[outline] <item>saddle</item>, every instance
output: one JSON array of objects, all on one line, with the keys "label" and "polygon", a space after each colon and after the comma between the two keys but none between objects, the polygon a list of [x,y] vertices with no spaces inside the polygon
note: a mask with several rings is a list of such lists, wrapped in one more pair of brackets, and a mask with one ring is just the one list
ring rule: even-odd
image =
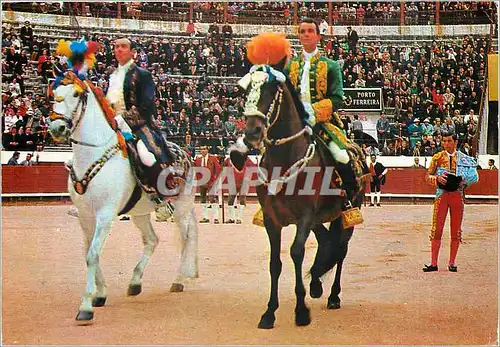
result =
[{"label": "saddle", "polygon": [[[352,173],[356,181],[355,187],[356,195],[364,188],[363,182],[366,182],[370,176],[368,167],[366,163],[364,154],[359,147],[348,140],[345,146],[350,159],[349,164],[346,168],[352,170]],[[329,150],[327,142],[329,138],[327,134],[323,134],[321,130],[319,133],[314,132],[314,137],[317,144],[317,149],[326,166],[331,166],[335,167],[334,174],[336,174],[332,177],[331,188],[341,188],[343,182],[334,158],[330,150]],[[348,229],[364,222],[359,208],[351,206],[341,212],[341,217],[343,229]],[[344,190],[342,194],[346,194]]]},{"label": "saddle", "polygon": [[[356,144],[352,143],[348,140],[346,144],[346,149],[349,156],[352,169],[357,182],[357,186],[361,188],[363,181],[370,179],[370,173],[369,168],[366,163],[365,156],[360,148]],[[317,149],[325,165],[335,167],[334,173],[337,179],[331,181],[336,185],[331,188],[340,188],[342,184],[342,179],[336,167],[336,162],[328,146],[327,142],[329,139],[321,130],[318,134],[315,130],[313,136],[317,144]]]},{"label": "saddle", "polygon": [[166,177],[166,186],[170,189],[177,187],[181,182],[186,180],[186,177],[191,166],[191,161],[188,155],[176,144],[167,140],[165,135],[162,131],[162,138],[163,144],[162,148],[166,148],[170,152],[169,155],[173,158],[173,162],[168,165],[163,163],[159,164],[158,168],[152,168],[143,164],[139,156],[137,149],[137,145],[138,139],[135,137],[127,139],[126,144],[129,160],[137,183],[142,189],[146,193],[156,199],[163,197],[159,191],[150,185],[152,170],[157,179],[162,170],[169,166],[173,166],[177,169],[180,168],[182,172],[181,174],[177,172],[178,170]]}]

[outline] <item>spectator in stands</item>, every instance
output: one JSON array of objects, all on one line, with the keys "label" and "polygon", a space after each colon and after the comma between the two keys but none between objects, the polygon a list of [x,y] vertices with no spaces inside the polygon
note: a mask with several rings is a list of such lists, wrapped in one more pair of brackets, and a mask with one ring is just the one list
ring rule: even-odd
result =
[{"label": "spectator in stands", "polygon": [[415,156],[419,156],[423,155],[423,149],[421,143],[421,141],[417,141],[414,148],[413,149],[412,155]]},{"label": "spectator in stands", "polygon": [[18,161],[20,157],[20,152],[16,151],[15,151],[11,158],[8,160],[7,165],[19,165],[18,162]]},{"label": "spectator in stands", "polygon": [[421,141],[422,137],[422,128],[420,124],[420,120],[417,118],[415,118],[412,124],[408,127],[408,131],[410,136],[410,148],[413,149],[418,141]]},{"label": "spectator in stands", "polygon": [[347,35],[347,39],[349,48],[349,50],[352,54],[356,54],[356,47],[359,40],[359,38],[357,33],[354,29],[353,31],[351,26],[346,27],[348,31]]},{"label": "spectator in stands", "polygon": [[233,30],[230,24],[226,23],[225,23],[222,28],[221,30],[222,34],[222,37],[225,39],[231,39],[233,34]]},{"label": "spectator in stands", "polygon": [[3,139],[3,146],[6,150],[10,151],[14,151],[20,148],[20,136],[18,135],[18,131],[16,127],[12,126],[10,129],[10,133],[4,134]]},{"label": "spectator in stands", "polygon": [[25,130],[24,138],[21,141],[23,150],[34,151],[36,150],[37,142],[36,135],[32,133],[32,128],[28,126],[27,126]]},{"label": "spectator in stands", "polygon": [[434,132],[434,127],[430,124],[430,120],[429,118],[425,118],[424,121],[424,125],[423,123],[421,127],[422,131],[422,136],[432,136]]},{"label": "spectator in stands", "polygon": [[381,116],[377,121],[376,126],[376,128],[378,136],[378,142],[379,150],[383,148],[385,141],[388,137],[389,130],[390,124],[386,116],[384,111],[382,111]]},{"label": "spectator in stands", "polygon": [[448,118],[445,119],[445,123],[441,126],[441,133],[445,133],[445,132],[453,134],[455,134],[455,126],[452,122],[452,119],[448,117]]},{"label": "spectator in stands", "polygon": [[352,123],[352,129],[354,136],[355,139],[358,144],[362,143],[363,135],[363,127],[362,123],[359,119],[359,115],[356,114],[353,116],[354,120]]},{"label": "spectator in stands", "polygon": [[498,170],[496,166],[495,165],[495,160],[493,159],[489,159],[488,162],[488,169],[491,170]]},{"label": "spectator in stands", "polygon": [[234,122],[234,118],[231,114],[231,116],[229,116],[227,121],[224,123],[225,135],[226,136],[229,138],[235,138],[238,132],[235,121]]},{"label": "spectator in stands", "polygon": [[387,142],[387,146],[384,147],[382,152],[384,156],[395,156],[396,154],[395,142],[392,140]]},{"label": "spectator in stands", "polygon": [[24,46],[28,46],[29,44],[33,39],[33,29],[32,29],[29,21],[25,21],[23,26],[20,31],[21,38],[23,45]]},{"label": "spectator in stands", "polygon": [[327,21],[325,20],[327,19],[323,19],[320,23],[319,26],[319,30],[321,35],[323,36],[328,34],[328,32],[329,26]]},{"label": "spectator in stands", "polygon": [[192,141],[192,138],[190,134],[186,134],[182,148],[192,159],[194,159],[196,154],[196,150],[194,144],[190,141]]},{"label": "spectator in stands", "polygon": [[216,22],[214,22],[209,26],[208,31],[209,36],[216,40],[220,39],[219,38],[219,28]]},{"label": "spectator in stands", "polygon": [[476,124],[478,121],[478,117],[479,116],[475,115],[473,108],[472,110],[471,108],[466,116],[465,114],[464,121],[466,124],[470,123],[471,118]]}]

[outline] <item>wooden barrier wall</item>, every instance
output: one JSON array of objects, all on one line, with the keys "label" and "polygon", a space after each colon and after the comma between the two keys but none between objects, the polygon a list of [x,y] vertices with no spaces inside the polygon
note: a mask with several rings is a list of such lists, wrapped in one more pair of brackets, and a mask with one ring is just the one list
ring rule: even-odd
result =
[{"label": "wooden barrier wall", "polygon": [[[54,163],[28,167],[2,165],[2,193],[67,193],[67,186],[68,172],[61,163]],[[436,189],[425,183],[424,178],[426,173],[426,169],[400,168],[390,168],[387,175],[386,183],[382,188],[382,193],[403,194],[434,194]],[[466,194],[475,195],[498,195],[498,171],[483,170],[479,170],[480,182],[467,189]]]}]

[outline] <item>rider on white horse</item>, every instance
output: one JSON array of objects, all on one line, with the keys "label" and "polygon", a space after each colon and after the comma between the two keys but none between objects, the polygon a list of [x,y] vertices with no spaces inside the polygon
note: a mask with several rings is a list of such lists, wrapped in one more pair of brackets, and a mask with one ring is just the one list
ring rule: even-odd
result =
[{"label": "rider on white horse", "polygon": [[[119,65],[110,77],[110,83],[106,97],[115,111],[117,124],[122,133],[135,135],[138,139],[137,150],[140,160],[144,164],[147,177],[147,186],[157,193],[157,179],[162,170],[173,163],[174,159],[172,154],[164,143],[162,136],[154,121],[156,113],[155,104],[155,94],[156,88],[150,72],[137,66],[133,60],[136,51],[133,43],[126,37],[115,40],[114,54]],[[166,182],[169,187],[171,182]]]}]

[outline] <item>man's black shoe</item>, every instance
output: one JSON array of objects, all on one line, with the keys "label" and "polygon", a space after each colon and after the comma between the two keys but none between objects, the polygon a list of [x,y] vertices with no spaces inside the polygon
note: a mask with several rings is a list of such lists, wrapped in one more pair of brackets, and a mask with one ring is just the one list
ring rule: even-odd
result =
[{"label": "man's black shoe", "polygon": [[424,265],[423,272],[431,272],[438,271],[438,266],[426,265]]},{"label": "man's black shoe", "polygon": [[449,265],[448,268],[449,271],[452,272],[457,272],[457,266],[455,265]]}]

